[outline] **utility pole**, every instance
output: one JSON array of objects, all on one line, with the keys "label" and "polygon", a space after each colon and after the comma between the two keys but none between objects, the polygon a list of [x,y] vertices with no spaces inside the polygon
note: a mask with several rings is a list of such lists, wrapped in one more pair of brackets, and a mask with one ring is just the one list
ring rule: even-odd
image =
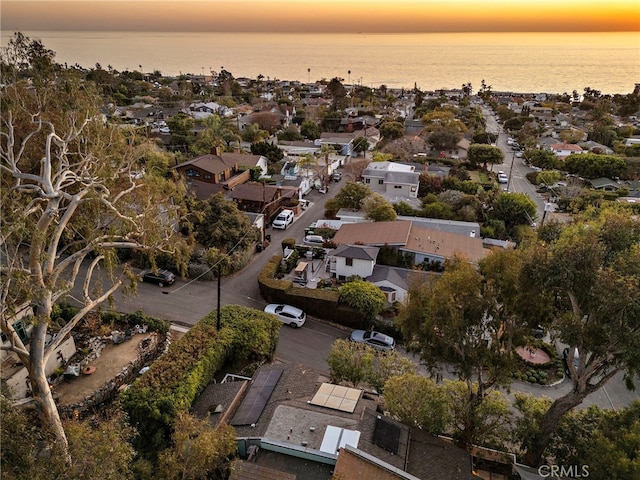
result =
[{"label": "utility pole", "polygon": [[506,192],[508,193],[510,189],[511,179],[513,168],[513,166],[515,162],[515,152],[512,152],[512,159],[510,167],[508,180]]},{"label": "utility pole", "polygon": [[221,261],[219,261],[217,269],[217,326],[217,330],[220,331],[221,327],[221,278],[222,272],[221,265]]}]

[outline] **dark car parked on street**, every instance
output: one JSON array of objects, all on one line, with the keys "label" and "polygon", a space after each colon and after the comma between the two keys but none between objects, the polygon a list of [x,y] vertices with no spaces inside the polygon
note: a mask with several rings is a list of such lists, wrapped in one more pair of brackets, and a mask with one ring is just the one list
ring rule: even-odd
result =
[{"label": "dark car parked on street", "polygon": [[172,272],[162,269],[154,272],[151,268],[140,272],[139,276],[140,280],[144,282],[155,283],[160,287],[164,287],[166,285],[172,285],[175,281],[175,276]]}]

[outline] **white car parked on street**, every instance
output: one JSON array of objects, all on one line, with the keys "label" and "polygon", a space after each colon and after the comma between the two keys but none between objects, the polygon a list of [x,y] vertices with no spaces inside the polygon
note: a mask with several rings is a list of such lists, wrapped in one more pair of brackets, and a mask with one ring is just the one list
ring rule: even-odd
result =
[{"label": "white car parked on street", "polygon": [[267,313],[275,314],[281,322],[295,328],[301,327],[305,323],[306,317],[306,313],[299,308],[284,304],[269,304],[263,309]]}]

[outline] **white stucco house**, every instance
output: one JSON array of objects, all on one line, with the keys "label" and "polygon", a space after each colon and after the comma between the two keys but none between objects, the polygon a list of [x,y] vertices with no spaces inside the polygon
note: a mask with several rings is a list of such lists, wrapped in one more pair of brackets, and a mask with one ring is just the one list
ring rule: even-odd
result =
[{"label": "white stucco house", "polygon": [[563,158],[567,157],[572,154],[580,154],[585,152],[580,146],[576,144],[559,143],[555,143],[550,145],[551,151],[558,157]]},{"label": "white stucco house", "polygon": [[419,180],[419,173],[415,172],[415,167],[411,165],[402,164],[394,162],[371,162],[362,173],[363,182],[374,192],[381,194],[391,201],[398,201],[403,198],[412,199],[416,199],[418,194]]},{"label": "white stucco house", "polygon": [[378,247],[374,247],[358,245],[339,245],[336,249],[329,253],[329,271],[335,277],[342,280],[355,275],[365,279],[372,275],[379,249]]}]

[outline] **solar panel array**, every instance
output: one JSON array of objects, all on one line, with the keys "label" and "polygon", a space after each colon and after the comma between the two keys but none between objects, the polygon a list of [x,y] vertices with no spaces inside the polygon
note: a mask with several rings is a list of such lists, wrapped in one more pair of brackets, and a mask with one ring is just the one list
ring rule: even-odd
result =
[{"label": "solar panel array", "polygon": [[232,419],[231,424],[235,426],[256,424],[275,387],[283,372],[284,368],[278,368],[269,370],[261,370],[253,381],[243,401]]},{"label": "solar panel array", "polygon": [[350,413],[353,413],[361,394],[361,390],[328,383],[323,383],[318,390],[310,402],[311,404],[338,410]]},{"label": "solar panel array", "polygon": [[399,444],[400,440],[401,428],[383,417],[377,417],[376,420],[373,436],[373,443],[380,447],[397,455],[399,450]]}]

